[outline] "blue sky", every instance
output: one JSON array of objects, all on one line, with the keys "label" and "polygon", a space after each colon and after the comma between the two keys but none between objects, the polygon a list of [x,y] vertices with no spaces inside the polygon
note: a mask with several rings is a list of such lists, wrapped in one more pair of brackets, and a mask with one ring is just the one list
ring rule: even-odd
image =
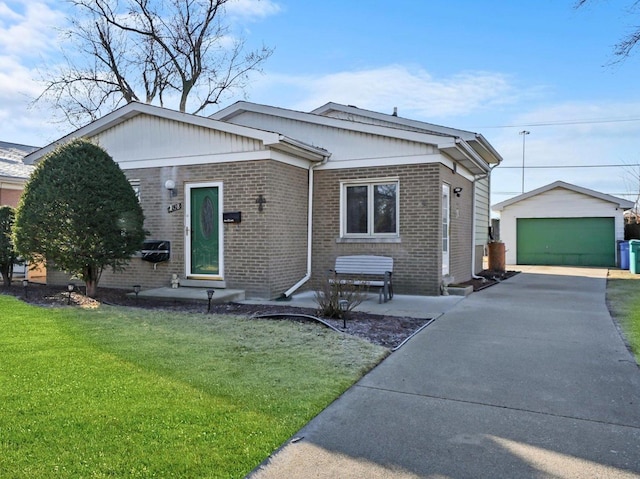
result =
[{"label": "blue sky", "polygon": [[[522,130],[529,130],[525,149],[525,191],[559,180],[635,200],[638,190],[640,155],[640,53],[624,62],[610,67],[613,47],[640,19],[628,10],[632,0],[593,0],[577,11],[572,0],[454,0],[446,1],[374,0],[234,0],[229,13],[235,31],[243,31],[249,47],[265,44],[276,48],[262,75],[256,75],[246,93],[246,100],[307,111],[332,100],[390,114],[396,106],[400,116],[482,133],[502,155],[505,162],[493,172],[492,203],[521,193]],[[66,2],[47,0],[0,0],[0,140],[41,146],[70,131],[69,126],[51,124],[51,111],[27,108],[29,100],[41,90],[35,79],[58,59],[56,27],[65,25]],[[535,166],[579,166],[579,168],[542,169]],[[603,168],[599,165],[628,165]],[[221,106],[243,98],[235,97]]]}]

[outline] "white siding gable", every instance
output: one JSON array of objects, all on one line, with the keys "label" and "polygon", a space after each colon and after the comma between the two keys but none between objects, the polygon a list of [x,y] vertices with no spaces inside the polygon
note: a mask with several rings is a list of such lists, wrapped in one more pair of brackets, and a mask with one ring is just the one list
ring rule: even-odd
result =
[{"label": "white siding gable", "polygon": [[162,166],[163,161],[173,165],[194,163],[215,162],[218,155],[231,155],[249,152],[267,152],[261,141],[212,129],[159,117],[141,114],[116,125],[109,129],[93,137],[123,168],[145,166]]},{"label": "white siding gable", "polygon": [[244,112],[229,119],[232,123],[268,131],[280,132],[288,136],[314,146],[328,149],[332,153],[327,168],[344,168],[365,165],[360,164],[360,159],[373,163],[384,160],[388,164],[403,164],[403,161],[417,162],[417,157],[422,157],[422,162],[426,162],[424,156],[434,155],[433,161],[437,161],[442,158],[437,148],[433,145],[367,133],[346,130],[329,126],[307,123],[301,121],[253,112]]},{"label": "white siding gable", "polygon": [[592,196],[579,193],[563,188],[555,188],[504,207],[500,214],[500,225],[501,239],[506,245],[506,263],[511,264],[516,264],[517,258],[517,218],[598,217],[615,217],[615,232],[616,240],[624,240],[624,227],[623,210],[616,204]]}]

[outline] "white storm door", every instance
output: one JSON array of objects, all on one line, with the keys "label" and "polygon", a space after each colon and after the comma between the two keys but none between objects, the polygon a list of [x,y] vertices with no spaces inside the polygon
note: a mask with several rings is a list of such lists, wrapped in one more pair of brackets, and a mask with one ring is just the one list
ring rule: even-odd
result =
[{"label": "white storm door", "polygon": [[449,275],[450,251],[450,185],[444,183],[442,186],[442,275]]}]

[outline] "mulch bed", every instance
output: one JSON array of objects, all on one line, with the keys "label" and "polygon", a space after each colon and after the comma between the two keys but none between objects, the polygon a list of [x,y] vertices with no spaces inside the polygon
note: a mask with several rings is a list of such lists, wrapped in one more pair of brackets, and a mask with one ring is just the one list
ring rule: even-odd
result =
[{"label": "mulch bed", "polygon": [[[207,314],[207,302],[188,302],[155,300],[141,298],[137,300],[127,295],[132,290],[126,289],[99,288],[95,299],[85,296],[82,291],[74,291],[69,295],[67,288],[30,284],[26,292],[21,285],[14,283],[9,289],[2,289],[2,293],[11,295],[32,304],[44,307],[97,307],[102,304],[136,307],[153,310],[166,310],[197,314]],[[344,330],[342,319],[320,318],[337,329],[390,349],[397,348],[413,334],[428,323],[431,318],[417,318],[375,315],[361,312],[350,312]],[[270,305],[227,303],[217,304],[213,303],[210,314],[237,315],[247,317],[276,314],[283,314],[282,319],[301,321],[309,321],[299,317],[287,317],[286,314],[293,314],[318,316],[317,310],[290,306],[285,303],[281,305]],[[473,284],[474,291],[488,287],[516,274],[518,272],[509,272],[499,275],[489,272],[482,272],[487,274],[486,281],[473,280],[464,284]]]}]

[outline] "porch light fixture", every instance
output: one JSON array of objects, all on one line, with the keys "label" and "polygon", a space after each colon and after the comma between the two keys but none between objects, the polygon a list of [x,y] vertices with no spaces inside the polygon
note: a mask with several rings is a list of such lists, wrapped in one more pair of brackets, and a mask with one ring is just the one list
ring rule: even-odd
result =
[{"label": "porch light fixture", "polygon": [[348,310],[349,305],[349,301],[345,299],[343,299],[338,301],[343,321],[343,329],[346,329],[346,318]]},{"label": "porch light fixture", "polygon": [[211,309],[211,304],[212,298],[215,292],[215,290],[213,289],[207,289],[206,291],[208,299],[208,308],[207,312],[209,313]]},{"label": "porch light fixture", "polygon": [[169,191],[169,196],[172,197],[178,196],[177,195],[175,180],[167,179],[164,184],[165,188]]},{"label": "porch light fixture", "polygon": [[28,296],[28,286],[29,282],[26,278],[22,280],[22,285],[24,289],[24,297],[27,298]]},{"label": "porch light fixture", "polygon": [[135,299],[137,303],[138,300],[138,295],[141,289],[141,286],[139,285],[134,285],[133,288],[135,295]]},{"label": "porch light fixture", "polygon": [[453,189],[453,193],[458,197],[460,197],[460,195],[463,189],[462,187],[456,187]]},{"label": "porch light fixture", "polygon": [[71,297],[71,293],[75,288],[75,284],[71,283],[68,283],[67,287],[68,291],[68,305],[70,305]]}]

